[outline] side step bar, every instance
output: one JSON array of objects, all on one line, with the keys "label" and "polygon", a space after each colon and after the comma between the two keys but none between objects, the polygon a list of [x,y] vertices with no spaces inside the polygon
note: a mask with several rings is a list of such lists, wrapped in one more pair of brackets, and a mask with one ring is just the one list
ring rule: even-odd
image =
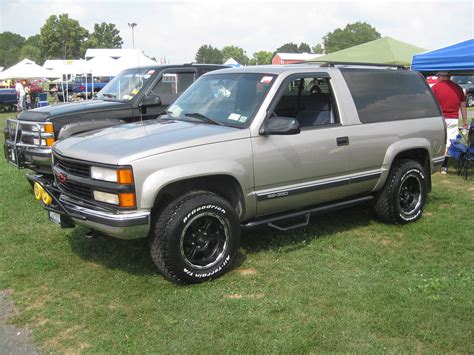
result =
[{"label": "side step bar", "polygon": [[[365,203],[372,200],[374,196],[370,195],[349,200],[340,201],[340,202],[326,204],[308,209],[289,213],[270,216],[259,220],[255,220],[241,225],[241,230],[249,230],[266,225],[281,231],[285,231],[298,228],[306,227],[310,221],[310,216],[344,208]],[[304,217],[304,221],[286,227],[278,226],[276,223],[285,221],[291,219],[297,218],[300,217]]]}]

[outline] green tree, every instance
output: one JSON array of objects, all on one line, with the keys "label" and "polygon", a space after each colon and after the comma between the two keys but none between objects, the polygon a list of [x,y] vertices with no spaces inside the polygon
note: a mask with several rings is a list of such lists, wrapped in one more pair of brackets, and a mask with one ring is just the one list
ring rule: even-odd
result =
[{"label": "green tree", "polygon": [[321,44],[318,44],[312,47],[312,53],[317,54],[323,54],[323,49]]},{"label": "green tree", "polygon": [[276,49],[275,53],[279,52],[280,53],[299,53],[298,49],[298,45],[294,43],[290,42],[291,43],[287,43]]},{"label": "green tree", "polygon": [[343,29],[338,28],[332,32],[326,34],[323,38],[324,42],[324,46],[326,53],[330,53],[361,44],[381,38],[380,33],[372,26],[364,22],[357,22],[352,24],[347,24],[345,28]]},{"label": "green tree", "polygon": [[17,63],[20,59],[20,51],[25,42],[25,38],[20,35],[7,31],[0,33],[0,66],[7,68]]},{"label": "green tree", "polygon": [[258,65],[271,64],[272,62],[273,54],[272,52],[264,51],[261,51],[253,53],[253,57],[249,62],[250,65]]},{"label": "green tree", "polygon": [[90,35],[88,40],[85,43],[86,48],[121,48],[123,41],[120,35],[120,31],[116,28],[115,24],[102,22],[101,24],[94,24],[94,32]]},{"label": "green tree", "polygon": [[242,65],[247,65],[249,61],[249,59],[246,55],[245,51],[241,48],[236,46],[230,45],[231,46],[227,46],[223,47],[221,51],[222,53],[223,59],[222,57],[223,62],[227,61],[228,59],[232,58]]},{"label": "green tree", "polygon": [[81,27],[78,21],[73,19],[69,18],[68,14],[62,14],[58,16],[51,15],[41,29],[40,34],[40,48],[47,59],[56,59],[60,58],[65,59],[70,59],[82,57],[84,54],[84,48],[83,43],[88,37],[88,32],[85,28]]},{"label": "green tree", "polygon": [[222,64],[223,62],[223,57],[222,53],[219,49],[215,48],[210,45],[202,45],[198,50],[195,57],[196,62],[202,64]]},{"label": "green tree", "polygon": [[311,47],[306,43],[302,42],[298,47],[298,52],[301,53],[311,53]]},{"label": "green tree", "polygon": [[27,39],[21,49],[20,54],[20,58],[22,59],[26,58],[30,59],[34,61],[38,64],[41,65],[44,60],[42,51],[41,51],[39,43],[40,43],[40,36],[38,33],[37,35],[31,36]]}]

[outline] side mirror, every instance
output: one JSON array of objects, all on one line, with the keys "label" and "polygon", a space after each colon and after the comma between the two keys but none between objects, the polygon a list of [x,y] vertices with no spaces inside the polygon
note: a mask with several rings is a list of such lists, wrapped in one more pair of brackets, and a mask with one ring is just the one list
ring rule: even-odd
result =
[{"label": "side mirror", "polygon": [[150,94],[152,95],[145,96],[142,101],[141,100],[140,106],[161,106],[162,104],[160,97],[157,95],[156,95]]},{"label": "side mirror", "polygon": [[288,117],[272,117],[267,119],[264,124],[260,130],[260,135],[292,135],[300,133],[300,127],[299,123],[296,119]]}]

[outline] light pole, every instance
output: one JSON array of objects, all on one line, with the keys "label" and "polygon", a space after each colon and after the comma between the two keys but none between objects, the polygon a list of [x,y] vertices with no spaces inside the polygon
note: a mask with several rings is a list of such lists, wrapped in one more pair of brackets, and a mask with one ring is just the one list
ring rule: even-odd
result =
[{"label": "light pole", "polygon": [[132,46],[134,50],[134,29],[137,25],[137,23],[135,23],[131,22],[133,23],[128,23],[128,25],[132,30]]}]

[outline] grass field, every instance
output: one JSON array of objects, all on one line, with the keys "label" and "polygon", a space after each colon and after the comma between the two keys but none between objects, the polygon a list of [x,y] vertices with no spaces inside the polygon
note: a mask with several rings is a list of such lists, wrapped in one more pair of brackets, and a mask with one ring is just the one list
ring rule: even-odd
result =
[{"label": "grass field", "polygon": [[[424,216],[420,221],[404,226],[388,226],[374,220],[370,206],[347,209],[315,218],[307,229],[284,233],[266,229],[244,234],[237,265],[231,272],[214,281],[194,286],[177,286],[166,281],[156,272],[149,255],[146,240],[123,241],[105,237],[86,239],[84,229],[61,230],[48,221],[46,213],[36,201],[22,172],[0,160],[0,229],[0,289],[10,288],[19,312],[10,320],[15,324],[32,328],[35,342],[45,351],[62,352],[82,351],[119,353],[170,352],[210,353],[235,352],[361,352],[473,353],[474,346],[474,179],[464,180],[451,171],[448,176],[433,175],[433,191],[429,196]],[[6,115],[0,115],[0,128],[4,125]]]}]

